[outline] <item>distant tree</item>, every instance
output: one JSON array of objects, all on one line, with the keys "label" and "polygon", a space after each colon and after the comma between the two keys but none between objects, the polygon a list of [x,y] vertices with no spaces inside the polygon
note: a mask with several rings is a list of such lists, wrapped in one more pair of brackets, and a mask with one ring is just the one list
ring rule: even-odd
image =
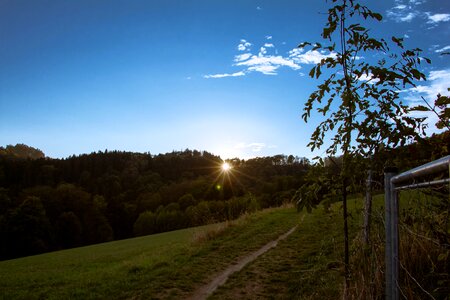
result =
[{"label": "distant tree", "polygon": [[410,115],[411,108],[400,100],[400,91],[409,86],[414,86],[415,80],[425,80],[425,75],[418,70],[418,66],[422,61],[431,62],[420,56],[421,49],[404,50],[403,38],[391,37],[392,44],[385,39],[374,37],[368,29],[360,23],[368,20],[381,21],[383,16],[372,11],[367,7],[352,0],[331,0],[332,7],[328,9],[328,22],[324,27],[321,35],[326,44],[305,42],[299,45],[300,48],[311,47],[311,51],[330,54],[312,68],[309,75],[314,78],[319,78],[326,73],[327,77],[310,96],[304,107],[303,119],[307,123],[314,108],[325,118],[315,129],[308,146],[313,150],[324,145],[327,134],[333,134],[325,153],[329,156],[343,155],[340,187],[343,202],[345,274],[346,292],[349,284],[349,260],[347,214],[347,197],[349,182],[352,176],[351,160],[356,155],[369,156],[373,151],[382,147],[386,148],[404,144],[416,138],[424,131],[423,118],[416,118]]},{"label": "distant tree", "polygon": [[57,241],[60,247],[65,248],[70,248],[75,247],[81,245],[83,239],[82,236],[82,225],[78,217],[74,213],[70,211],[71,212],[63,212],[57,220],[56,225],[56,229]]},{"label": "distant tree", "polygon": [[13,158],[24,159],[38,159],[45,158],[45,154],[40,150],[26,145],[24,144],[16,144],[15,146],[9,145],[6,146],[6,148],[0,147],[0,155],[8,156]]},{"label": "distant tree", "polygon": [[179,198],[178,202],[180,206],[181,210],[185,211],[189,206],[195,205],[196,201],[192,194],[188,193]]},{"label": "distant tree", "polygon": [[1,241],[8,244],[9,248],[9,257],[17,257],[45,252],[51,249],[53,241],[53,234],[50,223],[48,219],[44,208],[39,198],[31,196],[28,196],[23,202],[23,203],[11,212],[4,221],[6,224],[6,241]]},{"label": "distant tree", "polygon": [[3,188],[0,187],[0,215],[4,215],[12,206],[12,202],[8,194],[8,193],[7,189]]},{"label": "distant tree", "polygon": [[156,214],[150,211],[146,211],[142,213],[141,213],[138,218],[134,224],[133,229],[134,235],[137,236],[147,235],[155,232],[156,230],[155,225],[156,227]]}]

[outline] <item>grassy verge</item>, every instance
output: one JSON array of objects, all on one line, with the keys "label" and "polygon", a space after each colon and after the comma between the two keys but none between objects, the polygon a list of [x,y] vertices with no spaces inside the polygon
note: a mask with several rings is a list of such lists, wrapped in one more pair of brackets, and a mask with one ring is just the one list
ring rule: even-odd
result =
[{"label": "grassy verge", "polygon": [[247,216],[229,224],[219,224],[108,243],[0,262],[0,299],[122,299],[126,298],[139,299],[166,298],[175,299],[188,297],[195,289],[207,283],[218,272],[242,257],[281,235],[299,222],[299,216],[293,208],[280,208],[266,211]]}]

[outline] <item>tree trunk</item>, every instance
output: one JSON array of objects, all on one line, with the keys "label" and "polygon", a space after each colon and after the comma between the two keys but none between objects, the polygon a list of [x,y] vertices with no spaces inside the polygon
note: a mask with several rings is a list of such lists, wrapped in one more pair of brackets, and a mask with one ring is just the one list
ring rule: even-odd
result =
[{"label": "tree trunk", "polygon": [[347,218],[348,220],[347,199],[347,181],[344,175],[343,182],[343,189],[342,193],[343,199],[343,207],[344,229],[344,270],[345,282],[344,299],[348,299],[348,291],[350,283],[349,259],[349,246],[348,227],[348,223]]},{"label": "tree trunk", "polygon": [[372,171],[370,168],[368,172],[368,177],[366,183],[366,195],[365,202],[364,223],[364,243],[367,247],[368,246],[370,242],[370,226],[371,222],[372,202],[372,188],[371,190],[372,182]]}]

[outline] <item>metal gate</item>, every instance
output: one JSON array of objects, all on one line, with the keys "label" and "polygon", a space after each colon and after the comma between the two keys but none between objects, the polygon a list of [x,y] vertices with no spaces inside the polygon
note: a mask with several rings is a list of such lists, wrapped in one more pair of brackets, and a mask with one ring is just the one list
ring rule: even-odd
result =
[{"label": "metal gate", "polygon": [[402,173],[397,175],[395,169],[389,168],[385,169],[385,230],[386,236],[385,253],[386,299],[399,300],[399,286],[398,282],[399,278],[399,240],[398,219],[399,211],[398,190],[429,187],[435,185],[449,183],[450,178],[430,181],[419,181],[425,177],[435,174],[444,172],[448,170],[450,175],[450,155]]}]

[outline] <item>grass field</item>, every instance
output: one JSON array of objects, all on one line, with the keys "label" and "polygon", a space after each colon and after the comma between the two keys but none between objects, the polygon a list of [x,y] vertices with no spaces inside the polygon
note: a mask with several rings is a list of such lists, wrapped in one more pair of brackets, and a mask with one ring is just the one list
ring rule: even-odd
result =
[{"label": "grass field", "polygon": [[[321,205],[310,214],[296,212],[294,208],[279,208],[248,215],[234,222],[217,224],[67,250],[0,262],[0,299],[181,299],[190,297],[195,290],[211,281],[215,275],[248,254],[255,251],[299,223],[298,229],[285,240],[240,271],[231,276],[229,280],[212,295],[211,299],[334,299],[340,298],[343,282],[343,231],[341,203],[336,203],[327,211]],[[349,200],[349,224],[351,240],[361,231],[362,199]],[[374,208],[383,204],[383,197],[375,197]]]},{"label": "grass field", "polygon": [[214,274],[231,264],[241,257],[253,251],[287,231],[300,221],[300,216],[292,207],[268,210],[244,217],[230,224],[218,224],[107,243],[0,262],[0,299],[140,299],[163,298],[176,299],[188,297],[195,289],[209,281]]},{"label": "grass field", "polygon": [[[297,231],[285,240],[279,243],[278,247],[268,252],[240,272],[233,275],[226,284],[218,289],[211,299],[340,299],[344,283],[343,270],[343,226],[341,204],[340,202],[333,205],[329,211],[320,206],[310,214],[302,214],[302,221]],[[361,199],[348,200],[350,214],[349,221],[349,228],[351,239],[361,230],[361,219],[362,203]],[[374,206],[379,207],[382,202],[382,197],[376,197]]]}]

